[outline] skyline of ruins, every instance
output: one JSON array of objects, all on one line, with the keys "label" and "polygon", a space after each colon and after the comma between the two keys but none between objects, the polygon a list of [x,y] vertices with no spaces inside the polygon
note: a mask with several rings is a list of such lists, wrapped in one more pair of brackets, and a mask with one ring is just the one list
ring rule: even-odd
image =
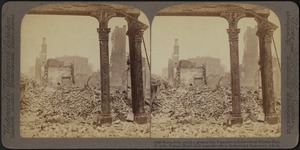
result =
[{"label": "skyline of ruins", "polygon": [[[225,71],[228,72],[230,71],[230,62],[229,51],[228,34],[226,30],[228,29],[228,22],[224,19],[220,17],[208,17],[186,16],[155,16],[152,23],[151,34],[151,46],[152,51],[151,55],[152,59],[152,74],[161,75],[162,69],[167,67],[168,61],[172,54],[173,50],[174,43],[174,39],[178,39],[180,59],[186,59],[197,56],[208,57],[215,57],[221,59],[221,63],[225,65]],[[243,59],[244,47],[244,43],[243,38],[246,31],[248,27],[253,28],[257,27],[257,22],[252,18],[242,18],[238,23],[238,28],[240,29],[239,38],[239,55],[240,65]],[[280,29],[280,23],[278,17],[273,13],[275,12],[270,11],[270,16],[267,18],[273,23],[278,25],[278,29],[275,30],[273,35],[277,50],[279,59],[281,56],[280,52],[281,47],[280,36],[281,36]],[[276,56],[274,50],[271,55]],[[272,49],[274,49],[274,46],[272,42]]]}]

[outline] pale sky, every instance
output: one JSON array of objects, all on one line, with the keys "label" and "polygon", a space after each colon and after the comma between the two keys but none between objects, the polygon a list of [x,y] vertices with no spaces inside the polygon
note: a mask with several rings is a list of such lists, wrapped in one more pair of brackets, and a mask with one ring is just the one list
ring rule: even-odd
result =
[{"label": "pale sky", "polygon": [[[42,38],[45,37],[47,44],[47,58],[53,58],[58,56],[71,55],[75,55],[85,57],[87,57],[92,65],[94,70],[95,71],[100,68],[100,63],[99,40],[97,30],[99,26],[98,22],[95,18],[87,16],[78,16],[56,15],[36,15],[28,14],[23,18],[21,30],[21,72],[28,72],[30,67],[35,65],[35,59],[38,55],[41,50]],[[120,17],[111,19],[108,25],[111,29],[110,36],[111,39],[111,34],[116,26],[123,27],[123,25],[127,25],[125,18]],[[150,27],[144,33],[144,37],[148,54],[150,56]],[[147,17],[142,13],[138,19],[149,26],[150,26]],[[128,37],[126,36],[127,41],[126,46],[127,52],[129,48],[128,41]],[[111,51],[112,44],[109,40],[109,50]],[[142,44],[142,52],[145,56],[145,52]]]},{"label": "pale sky", "polygon": [[[173,48],[176,38],[178,39],[179,49],[179,59],[185,59],[198,56],[202,57],[209,56],[219,58],[221,59],[221,63],[225,66],[225,71],[230,71],[229,46],[228,35],[226,30],[228,27],[228,23],[225,19],[220,17],[216,17],[172,16],[157,16],[153,18],[152,27],[152,34],[151,43],[152,55],[152,73],[159,75],[163,74],[162,73],[162,69],[167,67],[168,63],[168,58],[170,58],[173,52]],[[240,58],[239,61],[241,65],[242,59],[244,47],[243,37],[244,33],[248,26],[253,28],[257,25],[256,21],[252,18],[242,18],[238,24],[238,28],[240,28],[239,39],[239,54]],[[279,57],[280,57],[280,27],[279,20],[272,11],[270,17],[269,15],[269,20],[274,23],[279,27],[274,33],[274,38]],[[272,45],[273,56],[275,56],[273,44]]]},{"label": "pale sky", "polygon": [[[97,30],[98,26],[98,22],[95,18],[87,16],[46,15],[31,15],[24,16],[22,23],[21,32],[21,72],[28,72],[30,67],[35,65],[35,59],[38,55],[41,49],[42,39],[44,36],[47,40],[48,52],[48,58],[53,58],[58,56],[73,55],[87,57],[95,70],[100,69],[99,43]],[[161,17],[154,17],[151,28],[152,32],[151,55],[152,73],[162,75],[162,69],[167,67],[168,61],[173,51],[174,41],[176,37],[179,43],[180,59],[186,59],[190,57],[203,56],[208,56],[220,58],[222,63],[225,67],[226,72],[230,70],[229,61],[229,50],[228,35],[226,31],[228,24],[226,20],[220,17]],[[238,26],[241,30],[239,37],[239,44],[240,64],[242,60],[244,44],[242,39],[247,26],[255,27],[257,23],[253,18],[244,18],[239,21]],[[275,44],[280,57],[280,25],[277,17],[271,10],[271,14],[268,19],[279,27],[274,33]],[[110,36],[116,26],[128,25],[124,18],[112,18],[109,22],[109,28],[111,28]],[[150,55],[150,28],[148,28],[144,34],[148,55]],[[141,12],[139,19],[144,23],[150,26],[147,17]],[[126,35],[127,40],[126,47],[128,52],[128,39]],[[111,41],[109,41],[109,49],[111,52]],[[142,44],[142,51],[144,57],[145,52]],[[273,44],[272,47],[273,56],[275,56]]]}]

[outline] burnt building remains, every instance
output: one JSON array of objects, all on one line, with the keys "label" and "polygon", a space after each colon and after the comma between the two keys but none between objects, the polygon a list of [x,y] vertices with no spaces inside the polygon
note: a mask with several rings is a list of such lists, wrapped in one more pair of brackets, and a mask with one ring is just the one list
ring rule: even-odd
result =
[{"label": "burnt building remains", "polygon": [[56,57],[57,60],[63,62],[63,66],[73,66],[74,70],[74,79],[73,79],[75,84],[79,86],[83,86],[87,81],[89,77],[90,77],[92,73],[92,69],[88,61],[88,58],[83,57],[79,56],[63,56],[61,57]]},{"label": "burnt building remains", "polygon": [[244,52],[243,56],[242,63],[240,66],[240,68],[241,86],[248,87],[253,87],[258,88],[258,82],[259,74],[258,55],[259,57],[258,50],[258,38],[256,35],[257,27],[253,28],[249,27],[247,27],[247,31],[246,29],[243,40],[244,44]]},{"label": "burnt building remains", "polygon": [[49,84],[56,85],[54,84],[65,85],[70,85],[75,83],[74,78],[74,73],[73,75],[74,69],[74,68],[72,64],[68,66],[64,65],[64,62],[56,59],[48,59],[46,64],[45,67],[46,68],[45,71],[46,82]]},{"label": "burnt building remains", "polygon": [[[111,40],[112,44],[112,49],[110,57],[110,83],[112,87],[122,89],[126,89],[126,87],[130,87],[131,86],[130,71],[130,63],[129,56],[126,52],[126,26],[124,25],[123,27],[115,26],[115,28],[112,34]],[[149,91],[150,85],[149,87],[150,81],[150,73],[149,68],[146,57],[142,57],[142,61],[143,81],[143,85],[145,92]],[[128,97],[131,97],[130,92],[126,92],[128,93]]]},{"label": "burnt building remains", "polygon": [[35,71],[35,78],[38,83],[41,83],[43,79],[43,73],[45,69],[45,65],[47,60],[47,49],[46,38],[43,38],[43,42],[41,46],[41,50],[38,57],[36,58]]},{"label": "burnt building remains", "polygon": [[[257,27],[251,28],[252,27],[247,27],[247,29],[244,35],[243,42],[244,40],[244,51],[242,63],[240,66],[240,70],[241,86],[250,88],[257,89],[260,91],[260,97],[262,100],[262,95],[261,74],[261,70],[259,56],[259,45],[258,40],[259,40],[256,34],[257,32]],[[277,57],[272,56],[272,63],[273,69],[272,67],[273,75],[274,95],[277,99],[281,97],[281,75]]]},{"label": "burnt building remains", "polygon": [[126,27],[124,24],[124,26],[120,28],[117,25],[112,33],[111,39],[112,45],[112,49],[110,59],[110,82],[112,87],[118,87],[122,86],[125,82],[122,81],[126,80],[127,67],[126,63]]},{"label": "burnt building remains", "polygon": [[37,83],[46,84],[50,84],[54,85],[58,83],[61,84],[67,84],[65,85],[75,84],[79,86],[83,86],[86,82],[88,78],[92,73],[92,69],[88,62],[88,58],[77,56],[65,56],[53,58],[47,58],[47,49],[46,38],[43,38],[43,41],[41,50],[39,54],[39,57],[36,58],[36,63],[34,73],[35,71],[35,78],[37,82]]},{"label": "burnt building remains", "polygon": [[[175,86],[177,86],[182,83],[185,84],[203,85],[203,84],[207,85],[209,83],[208,82],[212,84],[217,82],[217,79],[225,75],[224,67],[222,66],[221,61],[220,59],[212,57],[201,57],[189,58],[186,60],[180,60],[179,57],[179,50],[178,39],[175,39],[175,41],[174,50],[172,54],[172,58],[169,59],[168,64],[168,81]],[[207,77],[210,76],[210,78]]]}]

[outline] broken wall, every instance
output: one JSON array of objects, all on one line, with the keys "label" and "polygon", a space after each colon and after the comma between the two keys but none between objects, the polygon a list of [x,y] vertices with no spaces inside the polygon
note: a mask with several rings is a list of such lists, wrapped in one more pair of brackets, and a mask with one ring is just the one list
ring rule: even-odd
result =
[{"label": "broken wall", "polygon": [[202,69],[196,68],[181,68],[180,71],[180,82],[184,84],[190,84],[190,83],[194,84],[194,77],[197,77],[202,76]]},{"label": "broken wall", "polygon": [[48,67],[48,83],[53,83],[51,84],[56,85],[58,83],[62,83],[62,77],[67,77],[71,76],[71,68],[67,66],[62,66],[64,67]]}]

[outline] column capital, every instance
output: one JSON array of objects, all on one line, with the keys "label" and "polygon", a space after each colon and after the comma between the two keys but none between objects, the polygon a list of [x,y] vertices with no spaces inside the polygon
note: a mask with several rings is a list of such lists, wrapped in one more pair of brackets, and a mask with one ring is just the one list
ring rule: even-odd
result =
[{"label": "column capital", "polygon": [[255,20],[257,21],[258,27],[256,34],[257,36],[261,37],[265,37],[266,42],[271,42],[271,38],[273,34],[273,33],[277,28],[277,26],[267,21],[267,20],[256,18]]},{"label": "column capital", "polygon": [[238,37],[239,39],[238,34],[240,33],[240,29],[233,28],[229,28],[228,30],[227,28],[227,32],[229,36],[229,41],[238,41]]},{"label": "column capital", "polygon": [[99,41],[108,41],[109,39],[110,28],[97,28],[97,31],[99,35]]},{"label": "column capital", "polygon": [[220,18],[221,17],[225,18],[228,22],[229,24],[229,28],[237,28],[237,24],[240,19],[246,16],[246,14],[241,12],[224,12],[220,14]]},{"label": "column capital", "polygon": [[127,20],[128,26],[128,30],[126,34],[127,35],[129,36],[134,35],[142,36],[144,32],[148,27],[148,26],[140,22],[137,18],[137,16],[135,17],[125,17],[126,22]]},{"label": "column capital", "polygon": [[107,28],[108,24],[108,21],[112,18],[116,16],[116,12],[114,12],[110,10],[98,10],[91,12],[90,16],[94,17],[98,20],[99,24],[99,27],[102,28]]}]

